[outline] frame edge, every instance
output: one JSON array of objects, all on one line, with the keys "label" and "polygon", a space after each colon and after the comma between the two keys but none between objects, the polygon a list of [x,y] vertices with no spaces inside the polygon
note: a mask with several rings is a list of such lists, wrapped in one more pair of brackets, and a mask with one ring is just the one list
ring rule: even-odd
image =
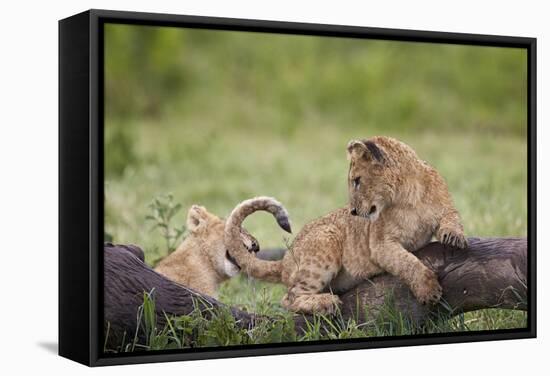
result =
[{"label": "frame edge", "polygon": [[58,256],[59,274],[58,288],[59,296],[59,325],[58,329],[59,355],[86,365],[90,365],[90,329],[88,325],[83,325],[83,319],[90,316],[90,296],[89,292],[91,277],[89,273],[90,251],[89,231],[90,221],[88,202],[90,157],[88,153],[89,147],[89,93],[90,73],[89,66],[90,54],[89,45],[90,31],[88,26],[90,12],[87,11],[59,21],[58,37],[59,41],[59,169],[59,252]]}]

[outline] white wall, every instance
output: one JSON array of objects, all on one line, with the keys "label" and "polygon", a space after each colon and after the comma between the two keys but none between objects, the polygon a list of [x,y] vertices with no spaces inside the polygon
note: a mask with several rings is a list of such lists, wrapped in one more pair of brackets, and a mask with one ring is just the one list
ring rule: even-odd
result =
[{"label": "white wall", "polygon": [[302,372],[312,375],[351,372],[361,374],[388,373],[437,375],[493,374],[506,375],[534,371],[548,363],[548,303],[549,273],[543,274],[548,265],[548,240],[541,235],[538,246],[538,262],[539,339],[525,340],[326,353],[119,367],[91,370],[54,355],[51,350],[57,339],[57,20],[89,8],[100,8],[217,16],[429,30],[538,37],[538,126],[539,228],[544,229],[550,224],[546,216],[550,201],[542,195],[550,189],[544,167],[550,165],[549,148],[543,149],[543,141],[548,141],[548,95],[550,31],[544,1],[395,1],[354,2],[341,0],[326,3],[289,1],[221,1],[203,0],[171,1],[155,0],[99,1],[42,2],[30,3],[7,1],[3,3],[0,39],[0,91],[2,95],[1,110],[0,163],[1,279],[0,292],[0,370],[7,376],[6,369],[67,374],[93,373],[118,374],[173,373],[193,375],[205,373],[278,375]]}]

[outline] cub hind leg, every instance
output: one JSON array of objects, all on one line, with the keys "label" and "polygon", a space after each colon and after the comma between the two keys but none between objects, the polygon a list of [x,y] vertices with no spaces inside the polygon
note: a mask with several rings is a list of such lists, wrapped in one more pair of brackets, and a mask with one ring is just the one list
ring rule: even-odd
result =
[{"label": "cub hind leg", "polygon": [[310,257],[305,259],[295,273],[292,284],[282,301],[283,307],[291,311],[310,314],[315,313],[326,314],[330,314],[334,313],[341,302],[338,296],[329,292],[325,292],[327,287],[337,274],[340,268],[339,264],[335,258],[327,255],[317,255],[317,257]]},{"label": "cub hind leg", "polygon": [[299,295],[295,296],[291,299],[289,293],[282,299],[282,306],[291,311],[296,312],[310,314],[334,314],[341,303],[339,297],[331,293],[325,293],[306,295]]}]

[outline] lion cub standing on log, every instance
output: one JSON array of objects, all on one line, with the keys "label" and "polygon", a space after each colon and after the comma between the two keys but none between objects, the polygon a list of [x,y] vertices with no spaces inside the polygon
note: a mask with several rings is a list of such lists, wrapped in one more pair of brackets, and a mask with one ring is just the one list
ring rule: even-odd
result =
[{"label": "lion cub standing on log", "polygon": [[440,242],[463,249],[467,245],[458,213],[454,206],[445,181],[437,171],[419,158],[409,146],[397,140],[387,137],[374,137],[368,140],[351,141],[347,148],[350,164],[348,178],[350,205],[332,212],[306,225],[294,240],[283,260],[274,262],[259,260],[244,250],[237,237],[242,220],[254,210],[263,210],[260,205],[235,208],[226,223],[226,244],[230,253],[250,276],[282,282],[289,288],[282,302],[284,307],[293,311],[308,313],[331,313],[340,302],[339,298],[331,293],[349,290],[362,280],[386,271],[401,278],[421,303],[436,303],[440,298],[442,292],[436,274],[410,252],[427,244],[434,235]]}]

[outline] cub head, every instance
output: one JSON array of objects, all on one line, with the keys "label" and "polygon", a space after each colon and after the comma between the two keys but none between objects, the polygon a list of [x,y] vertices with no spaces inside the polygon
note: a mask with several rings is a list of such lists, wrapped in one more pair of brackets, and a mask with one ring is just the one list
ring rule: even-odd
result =
[{"label": "cub head", "polygon": [[[189,210],[187,220],[187,226],[189,232],[188,238],[196,243],[201,252],[204,252],[219,275],[226,277],[232,277],[239,273],[240,267],[227,250],[224,243],[224,236],[225,220],[209,212],[203,206],[193,205]],[[258,241],[249,233],[245,229],[241,229],[241,238],[244,245],[249,252],[257,252],[260,250]]]},{"label": "cub head", "polygon": [[387,153],[382,146],[371,140],[353,140],[348,143],[347,150],[350,163],[348,177],[348,185],[350,208],[350,214],[367,218],[368,220],[375,221],[383,210],[392,203],[395,193],[395,175],[389,165],[389,161]]}]

